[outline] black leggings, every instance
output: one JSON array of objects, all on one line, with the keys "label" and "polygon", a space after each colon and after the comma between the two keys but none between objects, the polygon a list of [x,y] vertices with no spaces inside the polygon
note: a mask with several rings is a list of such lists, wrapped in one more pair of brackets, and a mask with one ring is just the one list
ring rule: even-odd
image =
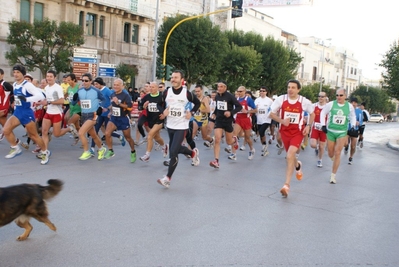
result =
[{"label": "black leggings", "polygon": [[265,135],[266,130],[267,130],[270,125],[270,123],[264,123],[260,125],[258,123],[259,134],[262,139]]},{"label": "black leggings", "polygon": [[137,128],[143,138],[145,138],[146,135],[145,134],[143,126],[146,121],[147,121],[147,117],[143,115],[139,117],[137,124]]},{"label": "black leggings", "polygon": [[178,162],[178,154],[192,155],[192,151],[188,148],[187,147],[182,145],[183,142],[187,132],[187,130],[179,130],[169,129],[168,127],[169,143],[169,147],[170,161],[168,169],[167,176],[171,179],[174,172],[177,166]]},{"label": "black leggings", "polygon": [[189,124],[189,128],[186,132],[186,136],[185,137],[187,142],[191,149],[197,148],[196,147],[196,143],[194,142],[192,132],[193,134],[193,121],[190,121]]}]

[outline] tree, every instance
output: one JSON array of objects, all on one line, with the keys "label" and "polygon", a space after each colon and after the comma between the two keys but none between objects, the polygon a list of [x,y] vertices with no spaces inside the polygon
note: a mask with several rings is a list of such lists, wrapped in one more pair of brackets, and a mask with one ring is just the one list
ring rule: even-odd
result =
[{"label": "tree", "polygon": [[233,92],[240,86],[242,85],[248,88],[255,88],[259,87],[258,78],[262,71],[263,70],[261,62],[262,58],[260,54],[258,53],[251,47],[246,46],[242,47],[233,44],[226,54],[222,62],[223,68],[220,77],[228,83],[228,89]]},{"label": "tree", "polygon": [[51,21],[47,18],[42,21],[35,20],[33,24],[25,21],[18,21],[14,20],[9,23],[10,34],[7,37],[7,43],[11,45],[10,51],[6,52],[5,56],[11,66],[18,63],[24,65],[28,71],[32,71],[37,68],[39,68],[43,76],[49,69],[53,69],[57,72],[69,72],[73,70],[71,64],[73,53],[73,48],[84,44],[83,29],[78,25],[68,22],[61,22],[58,26],[56,21]]},{"label": "tree", "polygon": [[[209,84],[213,83],[218,79],[217,75],[221,67],[221,61],[227,48],[227,42],[224,36],[220,30],[219,26],[213,26],[209,18],[202,18],[186,21],[179,25],[172,33],[168,41],[166,52],[166,64],[171,65],[173,69],[179,69],[184,71],[186,79],[189,85],[194,83]],[[162,62],[166,37],[173,26],[188,16],[179,15],[173,18],[169,18],[164,22],[160,28],[158,36],[158,44],[157,52],[159,57],[157,62]]]},{"label": "tree", "polygon": [[[320,90],[320,85],[319,83],[315,83],[311,85],[302,86],[302,89],[301,89],[299,94],[307,98],[313,103],[318,102],[318,97]],[[334,100],[336,99],[335,92],[336,94],[336,90],[331,90],[326,86],[322,88],[322,91],[325,92],[327,97],[328,97],[329,101]]]},{"label": "tree", "polygon": [[251,46],[256,51],[262,55],[262,71],[257,78],[257,83],[256,88],[263,85],[268,87],[272,94],[278,94],[285,93],[286,89],[286,81],[295,77],[298,66],[302,59],[299,54],[294,51],[294,50],[283,45],[281,41],[277,41],[271,36],[264,38],[259,34],[252,32],[245,33],[242,31],[233,30],[225,33],[230,44],[235,44],[239,46]]},{"label": "tree", "polygon": [[264,72],[261,78],[261,83],[268,87],[272,94],[279,94],[286,93],[286,84],[289,79],[293,79],[297,73],[298,66],[302,59],[300,55],[291,48],[286,47],[279,41],[274,40],[274,38],[269,36],[265,40],[259,52],[262,53],[262,60],[264,68]]},{"label": "tree", "polygon": [[389,96],[399,99],[399,48],[398,43],[394,42],[391,46],[388,52],[386,52],[381,63],[378,65],[385,68],[386,72],[382,73],[383,83],[382,87],[386,90]]},{"label": "tree", "polygon": [[357,97],[359,103],[366,102],[366,109],[372,113],[381,113],[385,114],[395,112],[395,105],[391,102],[390,98],[385,90],[382,90],[377,88],[361,85],[358,89],[352,92],[350,98]]},{"label": "tree", "polygon": [[115,73],[116,71],[116,76],[117,76],[121,79],[127,84],[130,84],[133,78],[138,74],[138,70],[136,66],[120,63],[116,68]]}]

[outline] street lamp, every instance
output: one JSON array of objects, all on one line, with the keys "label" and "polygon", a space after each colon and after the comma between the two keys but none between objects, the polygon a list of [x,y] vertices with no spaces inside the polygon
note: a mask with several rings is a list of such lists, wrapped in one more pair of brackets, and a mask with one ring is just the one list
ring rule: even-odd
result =
[{"label": "street lamp", "polygon": [[[324,40],[323,40],[321,45],[323,46],[322,55],[322,64],[321,68],[320,83],[320,91],[319,89],[320,93],[322,91],[323,79],[323,70],[325,57],[324,54],[326,45],[325,47],[324,42]],[[333,39],[329,38],[327,39],[326,40],[326,41],[330,41]]]}]

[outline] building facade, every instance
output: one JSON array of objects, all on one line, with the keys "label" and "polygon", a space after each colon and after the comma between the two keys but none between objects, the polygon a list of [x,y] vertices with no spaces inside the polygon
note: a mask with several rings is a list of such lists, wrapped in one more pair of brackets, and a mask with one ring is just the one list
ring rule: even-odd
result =
[{"label": "building facade", "polygon": [[[0,0],[0,5],[9,7],[2,12],[0,19],[0,66],[5,72],[5,80],[13,81],[11,69],[5,57],[5,52],[10,49],[6,41],[8,31],[8,21],[15,20],[25,20],[30,22],[47,18],[51,20],[72,22],[81,26],[84,31],[85,43],[82,48],[93,49],[97,50],[98,63],[105,63],[116,64],[123,63],[136,67],[138,73],[132,83],[136,88],[142,86],[153,77],[153,65],[155,46],[155,24],[157,19],[161,25],[165,18],[175,16],[176,14],[193,15],[212,12],[216,10],[225,9],[231,7],[231,2],[227,0],[187,0],[183,1],[171,0],[159,0],[158,19],[156,15],[157,0],[18,0],[14,1]],[[270,36],[301,53],[303,60],[298,67],[298,73],[297,78],[305,85],[322,81],[331,88],[344,87],[349,93],[358,87],[361,70],[357,68],[358,63],[353,53],[333,46],[329,43],[314,37],[304,38],[299,38],[292,34],[286,32],[273,24],[273,18],[252,8],[244,8],[243,17],[231,19],[231,10],[209,16],[212,22],[220,26],[222,30],[241,30],[245,32],[252,31],[265,37]],[[34,74],[38,79],[43,75],[37,71]],[[113,79],[105,79],[109,86]]]}]

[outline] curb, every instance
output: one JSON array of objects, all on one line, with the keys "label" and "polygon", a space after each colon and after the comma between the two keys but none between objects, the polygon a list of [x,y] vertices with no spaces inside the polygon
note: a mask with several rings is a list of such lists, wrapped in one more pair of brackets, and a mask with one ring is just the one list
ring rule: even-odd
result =
[{"label": "curb", "polygon": [[392,144],[397,142],[391,142],[391,140],[390,139],[387,143],[387,146],[392,149],[395,150],[399,151],[399,145],[394,144]]}]

